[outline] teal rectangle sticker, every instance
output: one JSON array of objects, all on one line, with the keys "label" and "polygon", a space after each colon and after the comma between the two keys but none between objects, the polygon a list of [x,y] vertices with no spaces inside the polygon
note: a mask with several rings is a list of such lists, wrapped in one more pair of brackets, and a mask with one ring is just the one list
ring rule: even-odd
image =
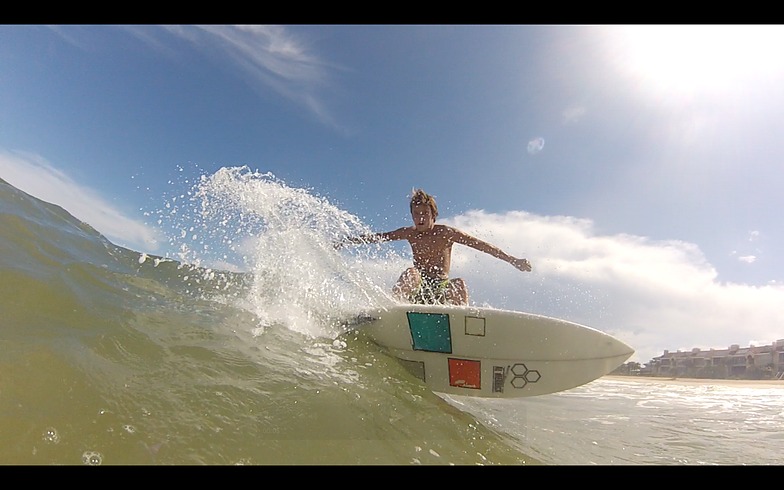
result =
[{"label": "teal rectangle sticker", "polygon": [[452,353],[452,348],[450,324],[448,314],[425,313],[415,312],[407,312],[408,319],[412,340],[414,350],[445,353]]}]

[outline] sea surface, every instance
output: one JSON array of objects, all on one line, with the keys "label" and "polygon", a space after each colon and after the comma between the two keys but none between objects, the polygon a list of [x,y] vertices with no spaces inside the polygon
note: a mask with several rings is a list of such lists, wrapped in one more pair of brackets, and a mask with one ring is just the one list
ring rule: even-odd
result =
[{"label": "sea surface", "polygon": [[[367,265],[361,254],[341,258],[330,246],[336,237],[365,230],[363,223],[310,193],[288,187],[271,177],[237,169],[225,169],[198,182],[193,193],[172,197],[149,217],[152,221],[182,231],[168,237],[180,252],[176,258],[153,256],[118,246],[58,206],[43,202],[0,180],[0,465],[758,465],[784,464],[784,385],[681,384],[606,377],[568,391],[531,398],[492,400],[434,394],[359,331],[346,331],[339,321],[358,309],[391,301],[378,278],[389,273]],[[245,270],[216,267],[243,259]]]}]

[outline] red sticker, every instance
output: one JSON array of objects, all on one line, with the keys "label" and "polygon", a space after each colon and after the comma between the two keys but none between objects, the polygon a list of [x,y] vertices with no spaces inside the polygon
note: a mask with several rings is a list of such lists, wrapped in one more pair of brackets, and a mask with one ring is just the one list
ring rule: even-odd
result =
[{"label": "red sticker", "polygon": [[450,384],[451,386],[475,389],[481,389],[481,361],[472,360],[449,358],[448,361]]}]

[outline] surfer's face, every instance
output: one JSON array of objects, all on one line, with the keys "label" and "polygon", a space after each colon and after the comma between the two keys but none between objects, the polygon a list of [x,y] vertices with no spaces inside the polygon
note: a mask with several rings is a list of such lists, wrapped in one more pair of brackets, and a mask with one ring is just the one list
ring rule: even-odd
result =
[{"label": "surfer's face", "polygon": [[425,204],[417,204],[412,207],[412,216],[416,230],[419,231],[425,231],[433,228],[435,221],[430,206]]}]

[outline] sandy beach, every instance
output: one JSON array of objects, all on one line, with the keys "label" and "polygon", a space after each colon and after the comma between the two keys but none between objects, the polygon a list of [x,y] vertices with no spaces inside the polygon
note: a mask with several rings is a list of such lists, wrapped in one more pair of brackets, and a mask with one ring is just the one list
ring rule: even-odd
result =
[{"label": "sandy beach", "polygon": [[679,378],[665,377],[637,376],[609,375],[602,377],[602,379],[609,379],[646,383],[680,384],[681,385],[704,385],[733,386],[753,388],[775,388],[784,389],[784,380],[746,380],[724,379]]}]

